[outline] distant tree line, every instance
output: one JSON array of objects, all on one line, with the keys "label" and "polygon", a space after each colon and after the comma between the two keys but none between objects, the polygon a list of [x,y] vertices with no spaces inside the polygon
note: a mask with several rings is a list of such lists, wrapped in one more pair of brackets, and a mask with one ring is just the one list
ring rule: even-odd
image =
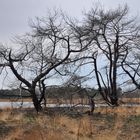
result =
[{"label": "distant tree line", "polygon": [[[48,88],[45,91],[45,95],[46,97],[52,99],[50,98],[55,99],[55,98],[64,99],[70,99],[71,95],[72,96],[75,98],[88,98],[86,97],[94,95],[95,92],[99,92],[95,89],[89,88],[88,89],[84,88],[78,89],[74,87],[56,87],[53,86]],[[4,89],[6,90],[2,89],[4,90],[0,90],[0,98],[8,99],[17,98],[31,98],[31,96],[29,92],[23,89],[20,94],[20,89]]]},{"label": "distant tree line", "polygon": [[[81,88],[80,90],[74,87],[60,87],[52,86],[48,88],[47,88],[45,92],[45,96],[50,99],[70,99],[72,95],[75,99],[86,98],[91,97],[96,93],[97,93],[97,96],[95,98],[101,99],[101,95],[100,95],[98,90],[93,88]],[[31,97],[30,93],[28,91],[24,90],[21,91],[21,93],[20,93],[20,89],[3,89],[1,90],[0,91],[0,98],[3,99],[12,99],[16,98],[19,99],[21,98],[26,99],[26,98],[30,99]],[[121,98],[140,98],[140,90],[137,90],[132,93],[130,92],[125,93],[119,92],[118,97]]]}]

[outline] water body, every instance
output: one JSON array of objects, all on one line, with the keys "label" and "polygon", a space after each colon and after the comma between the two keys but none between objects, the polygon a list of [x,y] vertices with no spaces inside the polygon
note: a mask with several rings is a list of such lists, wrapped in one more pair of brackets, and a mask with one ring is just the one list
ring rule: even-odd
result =
[{"label": "water body", "polygon": [[[33,108],[34,106],[32,102],[22,102],[24,103],[20,102],[0,102],[0,108],[22,108],[20,107],[25,108]],[[79,107],[85,107],[89,108],[90,106],[89,105],[85,105],[79,104],[78,105],[72,104],[48,104],[45,106],[50,107],[74,107],[72,106]],[[124,107],[122,106],[127,107],[140,107],[140,104],[124,104],[120,106]],[[106,107],[109,105],[105,104],[97,104],[94,106],[99,107]]]}]

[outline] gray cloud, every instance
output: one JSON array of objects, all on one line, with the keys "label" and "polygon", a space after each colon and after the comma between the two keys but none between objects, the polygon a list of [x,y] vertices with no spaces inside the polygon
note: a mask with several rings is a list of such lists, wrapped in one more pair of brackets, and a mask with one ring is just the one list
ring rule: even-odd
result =
[{"label": "gray cloud", "polygon": [[24,34],[23,33],[28,31],[29,30],[28,23],[29,18],[33,18],[36,16],[37,16],[41,17],[46,15],[47,11],[48,8],[52,9],[53,8],[60,8],[64,11],[72,16],[80,17],[82,9],[88,10],[92,5],[94,1],[95,4],[95,1],[100,1],[105,8],[109,8],[117,7],[119,3],[120,5],[125,3],[127,2],[134,14],[136,14],[140,11],[138,11],[140,2],[138,1],[140,0],[116,0],[118,1],[110,0],[0,0],[0,42],[7,41],[13,36],[20,34]]}]

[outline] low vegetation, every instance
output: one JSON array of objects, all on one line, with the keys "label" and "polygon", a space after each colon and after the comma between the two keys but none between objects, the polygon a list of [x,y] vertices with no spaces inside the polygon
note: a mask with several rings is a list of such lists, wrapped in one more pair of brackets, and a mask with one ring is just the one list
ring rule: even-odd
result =
[{"label": "low vegetation", "polygon": [[[69,112],[65,112],[64,109],[55,108],[49,108],[43,113],[36,114],[36,112],[32,109],[15,109],[13,110],[9,109],[5,109],[0,111],[0,140],[57,140],[112,140],[139,140],[140,136],[140,107],[119,107],[115,108],[105,107],[100,108],[96,108],[96,109],[93,115],[89,115],[85,113],[81,114],[77,109]],[[86,110],[83,111],[86,112]]]}]

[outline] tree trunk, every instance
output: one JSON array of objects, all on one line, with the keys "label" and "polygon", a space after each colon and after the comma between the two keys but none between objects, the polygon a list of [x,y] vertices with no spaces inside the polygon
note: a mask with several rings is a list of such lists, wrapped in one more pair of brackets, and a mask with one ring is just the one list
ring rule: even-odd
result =
[{"label": "tree trunk", "polygon": [[114,106],[118,106],[118,100],[117,96],[115,96],[117,97],[113,96],[109,98],[111,99],[111,104]]},{"label": "tree trunk", "polygon": [[42,110],[41,104],[40,103],[35,93],[32,93],[32,100],[35,108],[37,112],[41,112]]}]

